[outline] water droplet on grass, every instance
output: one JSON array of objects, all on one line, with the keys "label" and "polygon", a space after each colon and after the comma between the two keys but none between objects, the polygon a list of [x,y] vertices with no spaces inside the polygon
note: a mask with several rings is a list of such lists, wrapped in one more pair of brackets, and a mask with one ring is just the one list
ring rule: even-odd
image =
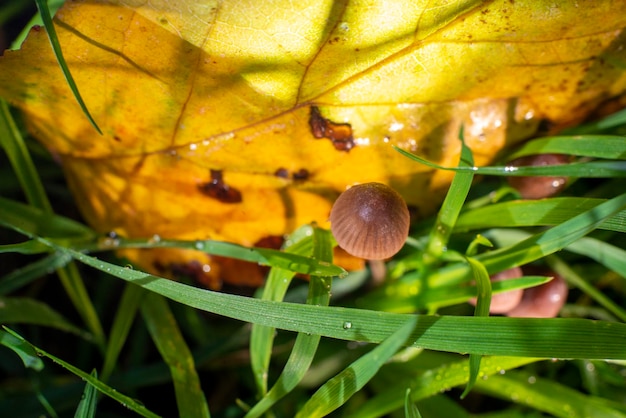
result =
[{"label": "water droplet on grass", "polygon": [[347,321],[343,323],[343,329],[351,329],[352,327],[352,323],[349,321]]}]

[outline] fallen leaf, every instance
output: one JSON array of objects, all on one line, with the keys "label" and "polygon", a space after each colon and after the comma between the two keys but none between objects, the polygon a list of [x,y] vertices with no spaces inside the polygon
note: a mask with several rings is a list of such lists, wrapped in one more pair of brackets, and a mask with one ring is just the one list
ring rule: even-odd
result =
[{"label": "fallen leaf", "polygon": [[[333,199],[350,185],[373,181],[388,183],[400,192],[418,215],[433,213],[445,193],[452,174],[422,167],[392,150],[393,144],[443,165],[456,165],[459,155],[458,131],[462,124],[478,165],[487,164],[504,148],[534,134],[542,120],[561,127],[582,120],[603,101],[622,96],[626,88],[624,40],[626,2],[476,1],[246,1],[238,2],[138,1],[76,1],[68,1],[54,19],[67,62],[89,109],[105,135],[99,136],[87,121],[65,83],[43,29],[35,28],[19,51],[7,51],[0,59],[0,95],[24,111],[29,129],[61,162],[78,204],[88,222],[101,232],[114,231],[123,236],[226,240],[251,246],[284,235],[303,223],[316,222],[325,227]],[[174,266],[191,265],[211,288],[221,285],[220,265],[201,252],[131,250],[124,254],[151,270],[166,274]],[[259,285],[259,277],[230,275],[229,282]]]}]

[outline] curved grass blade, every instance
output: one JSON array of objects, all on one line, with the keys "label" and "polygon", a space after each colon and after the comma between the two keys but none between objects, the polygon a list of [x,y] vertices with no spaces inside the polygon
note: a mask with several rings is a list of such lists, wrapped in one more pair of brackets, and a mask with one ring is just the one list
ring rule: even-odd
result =
[{"label": "curved grass blade", "polygon": [[[410,402],[415,402],[446,391],[454,387],[468,383],[468,359],[449,363],[426,371],[416,370],[413,377],[408,380],[398,379],[397,383],[390,385],[382,392],[374,396],[364,403],[354,414],[360,418],[373,418],[387,415],[396,410],[401,408],[405,402],[404,390],[408,385],[411,389]],[[538,361],[540,359],[513,357],[484,357],[482,363],[479,382],[484,378],[498,373]]]},{"label": "curved grass blade", "polygon": [[[262,397],[267,394],[267,382],[270,362],[275,332],[275,328],[253,324],[250,336],[250,359],[251,367],[259,395]],[[267,300],[282,301],[296,272],[274,267],[270,271],[266,280],[261,297],[262,300]],[[313,228],[307,225],[293,233],[287,242],[293,242],[293,244],[284,249],[285,252],[304,256],[311,256],[313,249],[312,241]],[[307,230],[310,234],[306,234]]]},{"label": "curved grass blade", "polygon": [[50,272],[65,266],[73,259],[66,254],[55,252],[46,257],[29,264],[23,268],[15,270],[8,274],[0,278],[0,295],[5,295],[30,283],[44,276]]},{"label": "curved grass blade", "polygon": [[[444,201],[440,209],[434,226],[430,234],[426,251],[425,256],[429,256],[435,260],[440,258],[446,247],[451,233],[470,188],[473,178],[473,171],[467,171],[462,172],[457,171],[454,177]],[[459,167],[470,167],[474,164],[471,150],[465,144],[463,138],[463,128],[458,135],[461,142],[461,154],[459,163]],[[401,152],[406,155],[405,151]]]},{"label": "curved grass blade", "polygon": [[142,315],[153,340],[165,362],[169,367],[174,387],[179,416],[184,417],[210,417],[208,405],[202,390],[192,355],[181,333],[177,323],[165,299],[161,296],[150,292],[143,299],[141,306]]},{"label": "curved grass blade", "polygon": [[127,283],[116,312],[105,353],[101,376],[101,380],[106,382],[113,371],[122,348],[127,339],[128,334],[135,319],[142,299],[146,292],[139,287],[129,283]]},{"label": "curved grass blade", "polygon": [[626,137],[622,136],[604,135],[587,135],[583,136],[558,136],[535,139],[526,143],[508,158],[513,159],[524,156],[530,155],[551,153],[572,155],[595,158],[608,159],[626,159]]},{"label": "curved grass blade", "polygon": [[58,63],[69,86],[73,94],[86,117],[97,132],[102,136],[102,132],[91,115],[81,96],[77,86],[71,74],[63,55],[61,48],[46,0],[35,0],[41,16],[42,21],[46,29],[50,42]]},{"label": "curved grass blade", "polygon": [[46,196],[42,183],[37,173],[36,169],[24,142],[23,138],[13,118],[10,113],[8,103],[4,100],[0,98],[0,144],[4,149],[9,159],[21,186],[29,202],[36,207],[42,209],[46,212],[52,212],[52,208],[49,201]]},{"label": "curved grass blade", "polygon": [[537,377],[522,372],[515,371],[500,375],[495,375],[476,383],[476,390],[496,397],[532,407],[556,417],[567,418],[585,418],[589,417],[600,418],[626,418],[626,414],[611,406],[606,400],[585,394],[550,380]]},{"label": "curved grass blade", "polygon": [[21,359],[25,367],[35,369],[33,370],[39,371],[43,369],[44,365],[43,361],[39,357],[34,349],[28,343],[8,332],[0,330],[0,344],[14,351]]},{"label": "curved grass blade", "polygon": [[46,304],[31,298],[17,297],[0,297],[0,323],[7,324],[13,324],[17,323],[26,324],[30,324],[53,328],[72,333],[87,339],[92,337],[71,323],[59,313]]},{"label": "curved grass blade", "polygon": [[341,406],[370,380],[386,362],[390,358],[406,343],[417,324],[417,316],[409,319],[396,331],[370,352],[362,356],[341,372],[321,386],[305,404],[295,417],[323,417]]},{"label": "curved grass blade", "polygon": [[[90,383],[86,383],[84,391],[74,416],[76,418],[91,418],[95,417],[96,408],[97,402],[97,396],[96,388],[92,385]],[[97,373],[94,369],[91,374],[93,378],[97,379]]]},{"label": "curved grass blade", "polygon": [[36,207],[31,200],[31,205],[0,197],[0,224],[7,226],[29,236],[33,235],[46,236],[52,238],[63,238],[81,240],[91,240],[96,238],[97,234],[90,228],[80,223],[65,217],[48,212],[41,207]]},{"label": "curved grass blade", "polygon": [[402,154],[416,161],[425,165],[436,169],[459,172],[470,172],[481,175],[504,176],[563,176],[593,178],[605,178],[626,177],[626,161],[601,161],[579,162],[557,165],[535,166],[491,166],[481,167],[469,166],[447,167],[436,164],[396,147],[393,147]]},{"label": "curved grass blade", "polygon": [[[472,257],[467,257],[467,260],[472,270],[473,276],[477,286],[477,301],[474,315],[478,317],[488,317],[491,300],[491,282],[489,276],[483,264]],[[461,399],[465,398],[471,390],[475,383],[479,373],[482,356],[474,353],[470,353],[469,358],[469,379],[466,387],[461,395]]]},{"label": "curved grass blade", "polygon": [[144,417],[149,417],[158,418],[158,416],[133,399],[118,392],[91,375],[64,361],[31,344],[18,334],[4,326],[5,330],[14,337],[34,350],[37,356],[47,357],[73,374],[86,381],[102,393],[110,397],[129,409]]},{"label": "curved grass blade", "polygon": [[[311,365],[320,341],[320,335],[299,333],[297,337],[292,351],[282,373],[268,393],[247,413],[246,418],[258,417],[266,411],[279,400],[295,388]],[[309,283],[309,292],[306,303],[313,306],[327,306],[330,301],[331,281],[330,277],[311,276]],[[313,228],[313,257],[322,261],[331,262],[333,257],[333,240],[330,232],[319,228]]]},{"label": "curved grass blade", "polygon": [[[518,200],[492,204],[464,212],[459,217],[454,228],[457,233],[471,230],[504,227],[550,226],[562,223],[573,217],[591,209],[606,201],[606,199],[578,198],[573,197],[554,198],[537,200]],[[626,211],[621,211],[598,226],[597,228],[619,232],[626,232]]]},{"label": "curved grass blade", "polygon": [[[490,317],[462,317],[418,315],[417,326],[412,336],[411,345],[435,350],[465,353],[469,352],[486,355],[506,355],[553,358],[626,359],[626,346],[622,343],[626,337],[626,324],[578,319],[541,319]],[[53,242],[42,240],[60,252],[66,252],[81,262],[189,306],[231,318],[292,331],[321,335],[342,340],[380,342],[405,322],[410,315],[346,308],[317,306],[267,301],[220,293],[194,287],[105,262],[75,251],[57,246]],[[536,335],[543,335],[541,340],[536,340]],[[344,327],[346,322],[350,323],[351,327]]]},{"label": "curved grass blade", "polygon": [[407,418],[422,418],[422,417],[417,407],[414,403],[413,404],[410,397],[411,391],[410,387],[406,390],[405,397],[405,406],[404,410],[405,416]]}]

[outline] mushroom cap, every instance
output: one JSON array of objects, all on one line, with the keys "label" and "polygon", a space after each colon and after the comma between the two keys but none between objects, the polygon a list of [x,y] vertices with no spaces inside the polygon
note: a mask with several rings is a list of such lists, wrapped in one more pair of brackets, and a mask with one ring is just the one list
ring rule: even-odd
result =
[{"label": "mushroom cap", "polygon": [[408,235],[410,222],[409,212],[406,203],[398,193],[387,185],[372,182],[358,185],[352,187],[339,196],[332,208],[330,215],[331,230],[339,246],[352,255],[365,259],[374,260],[389,258],[398,252],[402,247]]}]

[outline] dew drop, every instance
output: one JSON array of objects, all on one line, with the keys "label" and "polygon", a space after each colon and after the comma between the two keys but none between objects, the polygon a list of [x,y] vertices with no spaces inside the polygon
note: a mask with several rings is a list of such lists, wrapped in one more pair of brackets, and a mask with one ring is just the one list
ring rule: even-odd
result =
[{"label": "dew drop", "polygon": [[352,323],[349,321],[345,321],[343,324],[343,329],[346,329],[347,330],[352,328]]},{"label": "dew drop", "polygon": [[203,250],[205,246],[204,242],[202,241],[196,241],[195,244],[195,248],[199,250]]}]

